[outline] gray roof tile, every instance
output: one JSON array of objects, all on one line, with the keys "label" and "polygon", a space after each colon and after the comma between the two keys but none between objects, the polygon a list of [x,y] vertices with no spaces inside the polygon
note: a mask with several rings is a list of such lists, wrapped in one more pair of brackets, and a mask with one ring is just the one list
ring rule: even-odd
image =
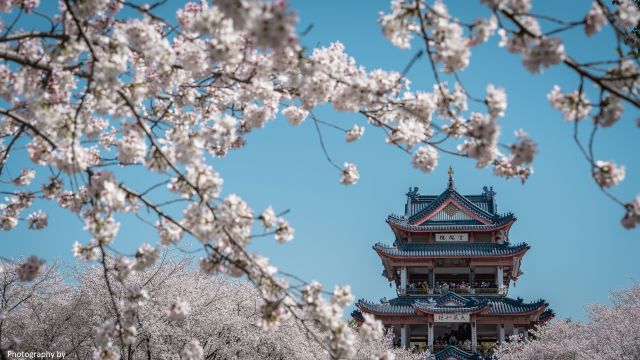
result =
[{"label": "gray roof tile", "polygon": [[440,243],[418,244],[400,244],[396,246],[391,246],[377,242],[372,248],[378,252],[393,257],[498,257],[511,255],[530,248],[529,244],[523,243],[513,245],[507,244],[485,243]]},{"label": "gray roof tile", "polygon": [[[358,300],[356,306],[362,311],[388,315],[416,315],[416,308],[425,311],[440,313],[464,313],[477,311],[488,306],[488,315],[519,314],[527,313],[548,305],[547,301],[540,299],[530,303],[524,303],[522,298],[514,299],[503,297],[493,297],[473,295],[463,296],[457,294],[449,293],[448,294],[437,296],[426,296],[416,297],[402,296],[391,300],[385,304],[371,302],[363,299]],[[550,310],[546,310],[539,318],[552,317],[554,313]],[[451,301],[458,302],[465,301],[460,306],[450,305],[442,305]]]}]

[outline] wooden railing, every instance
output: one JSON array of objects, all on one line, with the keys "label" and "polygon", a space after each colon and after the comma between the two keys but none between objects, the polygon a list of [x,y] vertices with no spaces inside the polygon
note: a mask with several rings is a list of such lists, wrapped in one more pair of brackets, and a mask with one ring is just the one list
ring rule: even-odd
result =
[{"label": "wooden railing", "polygon": [[499,289],[495,287],[483,288],[458,288],[446,287],[426,288],[420,287],[418,288],[409,288],[405,289],[397,288],[397,293],[400,297],[400,295],[427,296],[425,295],[438,295],[445,294],[448,292],[452,292],[463,295],[475,294],[486,295],[500,295],[504,294],[505,289]]}]

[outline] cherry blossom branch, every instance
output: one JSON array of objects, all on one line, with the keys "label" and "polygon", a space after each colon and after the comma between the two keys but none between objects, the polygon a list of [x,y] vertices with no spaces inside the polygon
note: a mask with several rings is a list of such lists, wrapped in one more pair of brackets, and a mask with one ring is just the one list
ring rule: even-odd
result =
[{"label": "cherry blossom branch", "polygon": [[[41,60],[43,59],[33,60],[29,59],[13,51],[4,49],[0,49],[0,59],[10,61],[22,65],[49,72],[53,71],[54,69],[52,66]],[[63,70],[74,70],[74,74],[81,77],[88,78],[89,74],[85,72],[76,70],[77,68],[81,67],[81,64],[76,64],[62,67]]]},{"label": "cherry blossom branch", "polygon": [[92,42],[88,37],[84,29],[74,11],[69,0],[64,0],[66,7],[73,20],[76,25],[79,34],[86,44],[91,54],[93,61],[96,62],[100,60],[96,57],[96,52]]},{"label": "cherry blossom branch", "polygon": [[7,146],[4,150],[3,155],[1,160],[0,158],[0,175],[1,175],[4,169],[6,161],[12,148],[15,143],[20,137],[24,130],[24,125],[21,125],[18,131],[12,138]]},{"label": "cherry blossom branch", "polygon": [[[602,81],[602,79],[581,68],[579,64],[573,59],[567,55],[562,62],[568,67],[578,73],[582,77],[589,79],[600,87],[624,100],[628,102],[637,108],[640,108],[640,100],[634,99],[626,95],[616,88],[608,85]],[[533,33],[525,26],[511,13],[505,10],[500,10],[501,13],[512,21],[519,29],[522,32],[533,38],[539,39],[542,37]]]},{"label": "cherry blossom branch", "polygon": [[33,31],[31,32],[24,32],[11,34],[9,33],[2,37],[0,37],[0,43],[5,42],[18,41],[20,40],[36,38],[51,39],[66,41],[70,38],[64,34],[59,34],[51,32],[39,32]]},{"label": "cherry blossom branch", "polygon": [[8,110],[0,108],[0,113],[12,119],[23,126],[27,128],[37,135],[43,139],[52,146],[53,150],[57,148],[57,145],[46,135],[28,121],[20,116]]},{"label": "cherry blossom branch", "polygon": [[106,253],[102,244],[99,244],[98,246],[100,250],[100,260],[102,267],[102,272],[106,287],[108,292],[112,307],[112,309],[116,315],[116,320],[121,329],[117,332],[120,339],[121,349],[121,354],[124,355],[124,349],[123,347],[125,343],[122,331],[124,328],[122,321],[122,317],[115,299],[115,294],[110,281],[109,276],[109,270],[106,263]]},{"label": "cherry blossom branch", "polygon": [[[575,107],[573,120],[574,126],[573,138],[581,152],[590,166],[592,174],[595,174],[595,172],[598,167],[593,156],[593,147],[595,135],[599,124],[595,121],[592,129],[589,142],[589,151],[587,152],[579,138],[578,134],[579,116],[578,112],[582,102],[583,94],[584,78],[581,76],[578,90],[577,103]],[[602,185],[598,184],[599,189],[608,197],[616,203],[624,208],[626,204],[612,194]],[[602,90],[601,95],[602,97]]]}]

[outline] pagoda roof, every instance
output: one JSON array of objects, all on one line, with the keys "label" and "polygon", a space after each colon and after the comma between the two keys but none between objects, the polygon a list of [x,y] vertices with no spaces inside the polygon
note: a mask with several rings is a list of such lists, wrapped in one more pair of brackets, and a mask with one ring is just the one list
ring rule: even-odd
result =
[{"label": "pagoda roof", "polygon": [[555,312],[551,309],[547,309],[539,316],[538,321],[541,323],[545,323],[555,317]]},{"label": "pagoda roof", "polygon": [[464,351],[457,347],[449,345],[444,349],[436,353],[432,356],[437,360],[447,360],[451,359],[464,360],[478,360],[483,358],[477,353],[473,353]]},{"label": "pagoda roof", "polygon": [[[458,192],[455,187],[448,187],[445,191],[431,201],[429,201],[431,197],[416,197],[412,204],[415,202],[421,202],[425,205],[421,210],[411,214],[406,214],[410,222],[413,222],[431,213],[446,201],[449,199],[453,199],[462,205],[468,210],[483,218],[488,221],[492,221],[495,217],[495,213],[490,212],[492,209],[487,206],[480,205],[487,202],[485,201],[473,202]],[[420,208],[420,206],[411,206],[415,209]],[[476,199],[481,196],[475,196]]]},{"label": "pagoda roof", "polygon": [[512,213],[498,214],[494,197],[496,193],[490,188],[484,187],[481,195],[462,195],[455,187],[451,172],[447,188],[439,195],[419,195],[417,186],[409,190],[407,194],[407,203],[403,215],[392,214],[388,216],[387,222],[391,225],[402,230],[413,231],[464,230],[490,231],[504,226],[516,220]]},{"label": "pagoda roof", "polygon": [[351,314],[352,318],[357,321],[359,322],[363,322],[364,321],[364,317],[361,311],[357,309],[356,309],[351,312]]},{"label": "pagoda roof", "polygon": [[475,219],[471,220],[469,219],[453,221],[435,221],[429,220],[419,225],[412,224],[406,216],[401,216],[394,214],[390,214],[387,219],[387,222],[391,225],[406,231],[430,231],[453,230],[488,231],[498,229],[516,220],[516,218],[513,214],[509,213],[504,215],[498,215],[493,219],[491,223],[485,224]]},{"label": "pagoda roof", "polygon": [[425,313],[476,313],[486,310],[489,306],[489,301],[485,298],[478,298],[474,297],[468,298],[449,291],[447,294],[435,298],[431,297],[426,300],[422,299],[415,301],[413,305],[416,310]]},{"label": "pagoda roof", "polygon": [[422,243],[418,244],[414,243],[407,244],[401,243],[391,246],[380,243],[376,243],[373,248],[379,255],[394,258],[422,258],[426,257],[430,258],[437,257],[509,257],[526,251],[531,247],[525,243],[513,245],[509,244],[485,243]]},{"label": "pagoda roof", "polygon": [[356,305],[360,310],[368,313],[372,313],[380,315],[416,315],[413,305],[414,299],[407,297],[399,297],[394,299],[393,299],[386,303],[376,303],[361,299],[357,301]]},{"label": "pagoda roof", "polygon": [[[374,303],[361,299],[355,304],[361,311],[381,315],[392,316],[396,315],[405,316],[417,315],[421,313],[478,313],[484,315],[515,315],[530,314],[548,307],[548,303],[541,299],[527,304],[521,298],[513,299],[505,297],[493,297],[472,295],[464,296],[450,292],[444,295],[436,296],[425,296],[417,297],[401,296],[384,303]],[[548,319],[554,315],[550,309],[541,313],[539,320]]]},{"label": "pagoda roof", "polygon": [[477,313],[485,311],[488,308],[489,304],[487,301],[479,301],[477,302],[473,302],[468,305],[460,306],[437,305],[427,302],[416,302],[414,305],[415,309],[423,313],[435,314],[456,313]]}]

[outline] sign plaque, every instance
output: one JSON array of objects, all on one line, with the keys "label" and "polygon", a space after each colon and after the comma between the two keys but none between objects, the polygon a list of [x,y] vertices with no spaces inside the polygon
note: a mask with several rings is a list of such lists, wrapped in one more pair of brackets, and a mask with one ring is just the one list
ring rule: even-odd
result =
[{"label": "sign plaque", "polygon": [[434,314],[434,322],[444,322],[453,323],[470,322],[470,315],[467,313],[445,313],[441,314]]},{"label": "sign plaque", "polygon": [[435,237],[436,242],[468,242],[468,233],[437,233],[436,232]]}]

